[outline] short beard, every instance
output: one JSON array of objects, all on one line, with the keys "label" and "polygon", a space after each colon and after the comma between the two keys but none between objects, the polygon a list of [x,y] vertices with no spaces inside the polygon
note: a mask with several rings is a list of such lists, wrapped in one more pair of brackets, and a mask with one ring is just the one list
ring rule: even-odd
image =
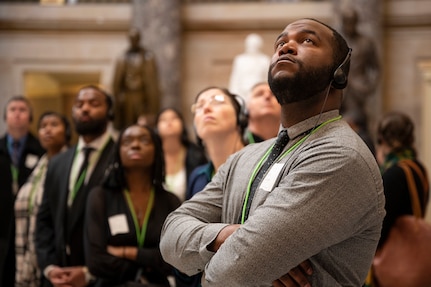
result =
[{"label": "short beard", "polygon": [[74,118],[73,119],[73,120],[75,127],[76,132],[80,135],[85,135],[83,136],[89,135],[93,135],[95,136],[103,134],[105,132],[107,125],[107,120],[106,118],[94,119],[88,122],[80,122]]},{"label": "short beard", "polygon": [[299,72],[292,77],[274,78],[271,73],[273,67],[276,63],[271,64],[268,73],[268,83],[273,93],[281,105],[302,101],[309,99],[321,93],[327,89],[330,83],[330,75],[332,75],[332,67],[326,66],[313,70],[305,68],[301,62],[298,62],[300,68]]}]

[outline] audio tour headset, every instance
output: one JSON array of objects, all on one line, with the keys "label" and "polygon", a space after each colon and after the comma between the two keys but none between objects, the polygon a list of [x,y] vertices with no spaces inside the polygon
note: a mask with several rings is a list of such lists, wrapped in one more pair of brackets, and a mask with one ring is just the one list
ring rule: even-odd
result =
[{"label": "audio tour headset", "polygon": [[343,61],[334,72],[333,76],[332,85],[335,89],[343,89],[347,86],[348,80],[347,76],[347,72],[350,66],[350,61],[352,50],[350,47],[349,50],[344,60]]},{"label": "audio tour headset", "polygon": [[245,101],[241,96],[233,94],[234,98],[238,104],[239,106],[239,110],[237,114],[237,124],[240,128],[242,132],[243,132],[248,125],[248,121],[249,117]]}]

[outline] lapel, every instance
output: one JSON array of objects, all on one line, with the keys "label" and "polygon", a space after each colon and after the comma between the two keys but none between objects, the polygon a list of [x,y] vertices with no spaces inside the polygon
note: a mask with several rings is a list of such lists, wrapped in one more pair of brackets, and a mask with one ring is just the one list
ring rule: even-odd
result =
[{"label": "lapel", "polygon": [[7,148],[7,140],[5,135],[4,137],[0,138],[0,153],[3,153],[7,155],[8,157],[9,155]]},{"label": "lapel", "polygon": [[[60,206],[58,207],[59,213],[58,217],[60,220],[60,226],[64,226],[65,222],[62,220],[66,218],[67,203],[69,192],[69,179],[76,151],[76,145],[65,152],[64,157],[64,161],[59,162],[60,166],[57,175],[63,179],[59,181],[60,188],[59,186],[59,200]],[[63,166],[63,168],[60,167]]]},{"label": "lapel", "polygon": [[[70,209],[69,214],[70,217],[68,221],[69,222],[68,226],[69,230],[73,230],[81,221],[85,213],[87,196],[92,188],[98,185],[102,184],[103,178],[108,165],[111,161],[114,152],[114,143],[111,138],[102,152],[85,188],[80,191],[77,195]],[[67,207],[67,196],[66,199],[65,197]]]},{"label": "lapel", "polygon": [[112,161],[113,156],[114,152],[114,143],[112,139],[111,137],[102,152],[90,178],[89,177],[89,181],[85,190],[90,191],[88,189],[101,184],[108,166]]}]

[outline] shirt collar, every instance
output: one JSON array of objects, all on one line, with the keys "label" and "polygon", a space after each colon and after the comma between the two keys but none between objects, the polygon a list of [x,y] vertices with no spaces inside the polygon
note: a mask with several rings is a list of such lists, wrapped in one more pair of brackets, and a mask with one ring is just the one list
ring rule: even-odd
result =
[{"label": "shirt collar", "polygon": [[87,144],[86,144],[81,135],[79,138],[77,146],[77,150],[78,152],[82,150],[82,148],[86,147],[90,147],[97,151],[101,150],[105,145],[107,143],[111,136],[109,131],[105,131],[102,135],[95,139],[91,142]]},{"label": "shirt collar", "polygon": [[339,110],[332,110],[312,117],[298,123],[288,128],[284,128],[280,125],[280,130],[279,132],[284,129],[287,129],[288,133],[290,139],[292,140],[302,135],[304,135],[311,131],[320,124],[326,121],[336,117],[339,116]]},{"label": "shirt collar", "polygon": [[[12,144],[14,141],[14,140],[11,135],[7,134],[7,139],[8,145],[12,146]],[[19,146],[23,146],[27,138],[27,134],[25,135],[18,140],[19,141],[21,145]]]},{"label": "shirt collar", "polygon": [[[20,154],[23,149],[28,136],[28,134],[26,134],[18,140],[20,143],[19,150],[19,152]],[[13,139],[11,135],[7,134],[7,146],[10,153],[12,150],[12,145],[15,140]]]}]

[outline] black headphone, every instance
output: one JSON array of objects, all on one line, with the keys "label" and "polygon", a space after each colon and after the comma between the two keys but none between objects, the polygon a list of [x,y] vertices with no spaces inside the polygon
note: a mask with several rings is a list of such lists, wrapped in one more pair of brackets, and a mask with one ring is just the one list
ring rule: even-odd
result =
[{"label": "black headphone", "polygon": [[348,80],[347,73],[348,75],[348,70],[350,66],[350,61],[352,50],[350,47],[349,50],[344,60],[343,61],[337,68],[334,72],[332,82],[332,86],[336,89],[343,89],[347,86]]},{"label": "black headphone", "polygon": [[71,125],[70,124],[69,120],[63,115],[59,114],[60,117],[64,125],[65,129],[65,135],[66,143],[69,144],[72,137]]},{"label": "black headphone", "polygon": [[244,131],[248,125],[249,116],[245,101],[241,96],[235,95],[234,94],[234,98],[239,106],[239,110],[237,114],[237,125],[240,127],[241,131]]},{"label": "black headphone", "polygon": [[109,121],[113,121],[115,117],[114,109],[114,105],[113,100],[111,95],[106,92],[104,92],[105,96],[106,96],[106,100],[108,107],[107,117]]},{"label": "black headphone", "polygon": [[33,119],[33,110],[31,105],[29,101],[26,97],[19,95],[18,96],[14,96],[9,99],[6,104],[4,110],[4,121],[6,121],[7,113],[7,109],[10,103],[16,101],[20,101],[25,102],[29,109],[29,122],[32,123]]}]

